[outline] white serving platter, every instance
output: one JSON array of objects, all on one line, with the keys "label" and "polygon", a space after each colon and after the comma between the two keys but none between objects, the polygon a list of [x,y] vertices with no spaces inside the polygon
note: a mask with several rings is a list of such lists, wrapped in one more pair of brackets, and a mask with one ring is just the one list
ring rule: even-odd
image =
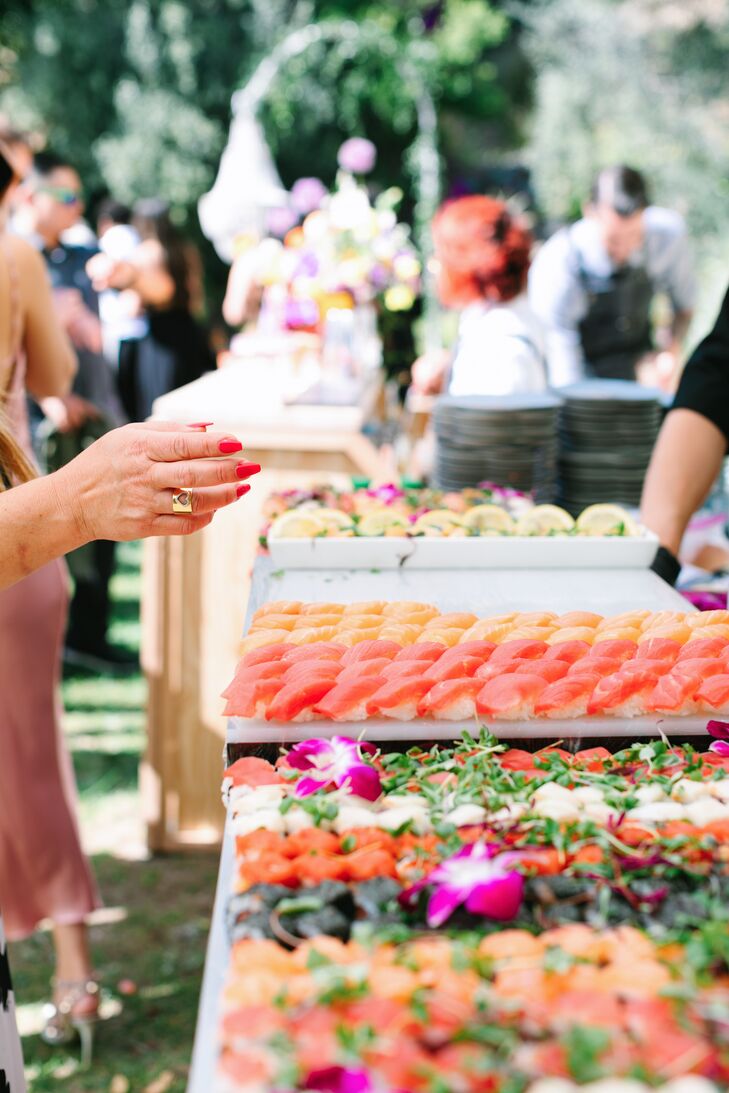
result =
[{"label": "white serving platter", "polygon": [[315,737],[328,738],[335,735],[343,735],[375,742],[439,740],[450,740],[460,737],[464,729],[476,736],[481,727],[488,727],[500,740],[539,739],[588,740],[593,741],[618,737],[631,738],[650,736],[684,737],[705,735],[707,723],[712,714],[669,717],[649,716],[630,718],[587,717],[563,720],[537,719],[523,721],[497,720],[489,722],[438,721],[429,719],[414,719],[410,721],[382,718],[349,723],[324,720],[295,723],[285,723],[235,717],[228,718],[227,744],[275,743],[285,745]]},{"label": "white serving platter", "polygon": [[596,569],[647,569],[654,560],[658,545],[657,537],[649,532],[633,537],[523,537],[519,536],[458,538],[341,538],[279,539],[270,541],[269,548],[272,564],[279,569],[348,570],[437,569]]}]

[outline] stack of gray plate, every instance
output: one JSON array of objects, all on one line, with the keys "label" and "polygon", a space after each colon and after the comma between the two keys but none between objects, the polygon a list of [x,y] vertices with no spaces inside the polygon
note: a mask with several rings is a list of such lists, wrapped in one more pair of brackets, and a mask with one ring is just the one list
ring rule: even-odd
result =
[{"label": "stack of gray plate", "polygon": [[442,396],[435,405],[434,425],[437,442],[434,481],[439,488],[457,490],[487,481],[527,492],[534,492],[538,500],[553,500],[556,486],[558,442],[557,435],[558,411],[562,400],[549,392],[538,394],[484,397]]},{"label": "stack of gray plate", "polygon": [[565,402],[560,412],[559,503],[574,515],[594,502],[614,502],[635,507],[639,503],[644,478],[663,415],[664,397],[661,392],[628,381],[595,379],[582,382],[559,390]]}]

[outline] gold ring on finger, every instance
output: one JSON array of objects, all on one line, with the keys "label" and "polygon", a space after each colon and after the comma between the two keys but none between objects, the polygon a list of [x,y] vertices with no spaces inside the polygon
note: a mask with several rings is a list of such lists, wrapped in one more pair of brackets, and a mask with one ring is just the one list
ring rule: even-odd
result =
[{"label": "gold ring on finger", "polygon": [[172,493],[172,507],[173,513],[180,514],[191,514],[193,510],[193,490],[190,488],[184,488]]}]

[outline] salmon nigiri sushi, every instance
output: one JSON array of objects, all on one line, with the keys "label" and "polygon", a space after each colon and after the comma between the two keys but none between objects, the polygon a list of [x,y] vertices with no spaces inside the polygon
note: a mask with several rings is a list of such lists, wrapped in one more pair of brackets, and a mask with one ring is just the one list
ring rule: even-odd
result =
[{"label": "salmon nigiri sushi", "polygon": [[387,658],[391,660],[399,652],[401,647],[393,641],[377,639],[363,641],[351,646],[342,656],[341,662],[344,666],[361,661],[378,658]]},{"label": "salmon nigiri sushi", "polygon": [[636,656],[636,660],[665,660],[672,664],[676,661],[683,647],[681,643],[669,638],[654,637],[649,630],[639,641]]},{"label": "salmon nigiri sushi", "polygon": [[444,680],[460,678],[473,677],[476,671],[483,665],[482,658],[466,655],[452,658],[444,657],[429,668],[424,675],[434,685]]},{"label": "salmon nigiri sushi", "polygon": [[[239,667],[236,672],[236,680],[242,683],[252,683],[260,680],[272,678],[280,678],[284,676],[290,667],[282,660],[264,662],[250,666]],[[224,692],[223,697],[228,697]]]},{"label": "salmon nigiri sushi", "polygon": [[279,642],[279,643],[268,645],[264,645],[245,654],[241,659],[239,663],[239,667],[256,665],[260,663],[274,661],[282,658],[284,654],[291,650],[291,646],[289,643]]},{"label": "salmon nigiri sushi", "polygon": [[677,660],[707,658],[722,657],[729,648],[729,643],[726,639],[718,637],[710,638],[692,638],[684,644],[679,653]]},{"label": "salmon nigiri sushi", "polygon": [[527,661],[517,666],[515,670],[515,674],[520,674],[531,673],[540,676],[549,683],[553,683],[567,675],[570,666],[566,661],[540,659],[535,661]]},{"label": "salmon nigiri sushi", "polygon": [[545,641],[526,639],[518,639],[513,641],[509,640],[498,646],[490,658],[490,663],[501,663],[515,659],[529,659],[533,660],[542,657],[547,651],[548,647]]},{"label": "salmon nigiri sushi", "polygon": [[722,665],[713,659],[696,659],[679,662],[669,673],[660,678],[653,692],[646,700],[646,708],[651,711],[678,714],[687,714],[697,711],[698,705],[694,699],[704,680],[722,673]]},{"label": "salmon nigiri sushi", "polygon": [[337,682],[339,685],[362,679],[371,676],[379,676],[385,668],[392,667],[393,662],[389,658],[383,657],[379,657],[368,660],[353,662],[343,667],[340,665],[340,671],[337,677]]},{"label": "salmon nigiri sushi", "polygon": [[570,675],[547,686],[538,697],[534,706],[534,712],[536,716],[552,719],[571,719],[583,716],[587,713],[587,707],[595,687],[602,677],[598,672],[586,673],[576,676]]},{"label": "salmon nigiri sushi", "polygon": [[571,678],[584,674],[592,674],[597,673],[600,677],[604,678],[619,671],[623,664],[620,659],[612,657],[602,657],[591,656],[580,659],[570,667],[568,674]]},{"label": "salmon nigiri sushi", "polygon": [[729,674],[724,673],[715,675],[703,682],[695,694],[695,699],[700,708],[713,711],[729,709]]},{"label": "salmon nigiri sushi", "polygon": [[623,674],[623,670],[600,680],[596,686],[588,704],[587,711],[588,715],[603,714],[628,717],[641,715],[646,712],[645,698],[652,693],[660,677],[654,669],[646,665],[641,668],[635,664],[627,677]]},{"label": "salmon nigiri sushi", "polygon": [[310,661],[300,661],[289,665],[283,679],[286,685],[308,679],[338,679],[343,670],[342,666],[338,661],[328,660],[312,660]]},{"label": "salmon nigiri sushi", "polygon": [[512,674],[519,668],[523,666],[533,664],[539,662],[523,658],[515,658],[511,660],[500,662],[491,660],[478,668],[475,673],[475,678],[481,679],[484,684],[488,681]]},{"label": "salmon nigiri sushi", "polygon": [[591,645],[597,638],[597,632],[595,628],[583,626],[581,627],[572,627],[558,628],[551,633],[547,640],[550,646],[563,643],[579,641]]},{"label": "salmon nigiri sushi", "polygon": [[637,641],[630,639],[610,639],[604,640],[599,638],[592,647],[590,654],[591,657],[605,657],[618,659],[622,662],[627,661],[635,657],[637,653]]},{"label": "salmon nigiri sushi", "polygon": [[381,674],[387,681],[398,680],[404,680],[410,678],[420,678],[425,676],[433,666],[430,663],[421,661],[404,661],[400,662],[393,660],[381,669]]},{"label": "salmon nigiri sushi", "polygon": [[408,661],[422,661],[432,663],[438,660],[444,654],[444,648],[443,643],[427,641],[422,641],[402,648],[393,658],[395,662]]},{"label": "salmon nigiri sushi", "polygon": [[482,662],[486,662],[491,656],[497,648],[496,644],[490,641],[474,639],[471,639],[462,641],[456,646],[446,651],[443,655],[444,658],[449,658],[461,655],[466,655],[480,657]]},{"label": "salmon nigiri sushi", "polygon": [[338,722],[367,720],[368,715],[367,703],[385,683],[384,677],[376,675],[366,676],[347,682],[339,682],[314,706],[313,715]]},{"label": "salmon nigiri sushi", "polygon": [[268,721],[298,722],[314,720],[313,707],[322,700],[335,685],[335,679],[317,678],[312,680],[304,680],[284,685],[275,696],[268,707],[265,716]]},{"label": "salmon nigiri sushi", "polygon": [[550,643],[550,647],[544,655],[544,660],[548,661],[553,660],[562,660],[569,664],[574,664],[589,654],[591,647],[585,640],[569,640],[564,642]]},{"label": "salmon nigiri sushi", "polygon": [[314,642],[300,646],[288,645],[282,659],[289,664],[317,659],[322,660],[334,660],[339,661],[345,652],[345,647],[337,642]]},{"label": "salmon nigiri sushi", "polygon": [[410,677],[403,680],[392,680],[383,684],[367,703],[367,713],[371,716],[379,715],[399,720],[413,720],[417,715],[419,702],[432,687],[432,683],[421,678]]},{"label": "salmon nigiri sushi", "polygon": [[488,681],[478,694],[476,700],[476,706],[478,713],[505,720],[519,720],[533,716],[535,703],[548,684],[540,675],[526,674],[512,674]]},{"label": "salmon nigiri sushi", "polygon": [[476,697],[483,685],[481,681],[473,678],[450,678],[438,683],[427,692],[418,704],[418,716],[423,717],[430,716],[437,720],[462,720],[474,718],[476,711]]},{"label": "salmon nigiri sushi", "polygon": [[269,679],[235,685],[230,686],[224,713],[225,716],[238,716],[248,718],[264,718],[270,704],[284,686],[283,679],[278,679]]},{"label": "salmon nigiri sushi", "polygon": [[603,616],[595,613],[584,611],[571,611],[554,619],[555,625],[560,628],[582,627],[595,628],[603,622]]}]

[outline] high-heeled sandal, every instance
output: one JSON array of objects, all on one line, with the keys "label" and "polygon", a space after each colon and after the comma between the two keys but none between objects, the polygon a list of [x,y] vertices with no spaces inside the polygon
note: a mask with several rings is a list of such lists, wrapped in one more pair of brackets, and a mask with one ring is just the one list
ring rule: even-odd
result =
[{"label": "high-heeled sandal", "polygon": [[[44,1026],[41,1032],[41,1037],[44,1042],[52,1046],[71,1044],[78,1036],[81,1047],[81,1066],[87,1068],[92,1062],[95,1027],[99,1019],[99,984],[94,978],[81,980],[70,980],[54,979],[51,984],[55,992],[61,992],[60,1001],[47,1003],[43,1010]],[[78,1012],[80,1004],[87,999],[95,1001],[95,1007],[88,1007],[86,1012]]]}]

